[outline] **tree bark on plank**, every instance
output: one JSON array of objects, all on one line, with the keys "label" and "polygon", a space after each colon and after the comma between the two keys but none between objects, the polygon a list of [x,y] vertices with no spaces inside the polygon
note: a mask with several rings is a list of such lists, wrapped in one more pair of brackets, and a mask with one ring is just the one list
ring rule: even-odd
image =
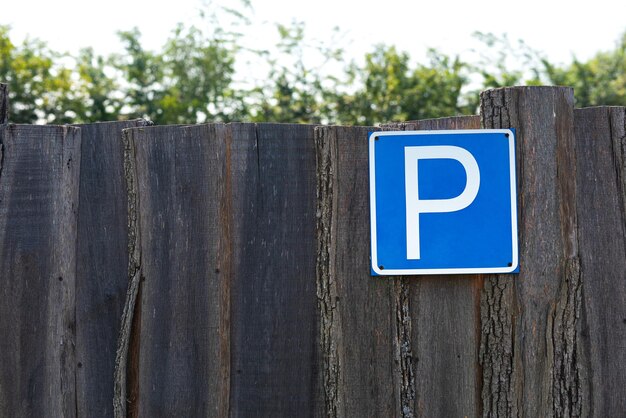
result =
[{"label": "tree bark on plank", "polygon": [[573,90],[565,87],[514,87],[486,91],[481,94],[481,115],[484,128],[516,128],[516,143],[519,214],[520,272],[517,276],[503,275],[486,278],[481,298],[481,334],[480,363],[483,371],[482,384],[483,417],[514,416],[586,416],[584,403],[585,381],[579,358],[580,338],[578,330],[581,302],[580,284],[581,280],[577,233],[576,202],[576,149],[574,139]]}]

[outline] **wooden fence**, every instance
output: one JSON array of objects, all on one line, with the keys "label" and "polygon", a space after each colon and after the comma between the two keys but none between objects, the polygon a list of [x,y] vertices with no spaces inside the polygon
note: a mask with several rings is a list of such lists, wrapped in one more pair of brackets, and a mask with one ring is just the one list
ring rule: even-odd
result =
[{"label": "wooden fence", "polygon": [[[238,123],[185,126],[148,126],[143,120],[71,126],[1,125],[0,135],[0,417],[480,417],[626,417],[626,151],[626,108],[620,107],[574,108],[572,89],[560,87],[517,87],[485,91],[481,96],[480,115],[382,125],[383,130],[491,128],[516,128],[521,274],[371,278],[369,266],[369,201],[367,132],[376,128]],[[6,89],[0,85],[0,122],[6,123]]]}]

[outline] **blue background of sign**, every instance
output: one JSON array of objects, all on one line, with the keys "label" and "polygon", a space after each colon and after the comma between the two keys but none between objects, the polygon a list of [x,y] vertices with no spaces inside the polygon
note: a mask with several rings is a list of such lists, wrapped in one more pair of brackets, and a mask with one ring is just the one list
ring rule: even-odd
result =
[{"label": "blue background of sign", "polygon": [[[386,269],[484,268],[507,267],[512,260],[510,167],[509,154],[509,138],[502,133],[465,133],[453,134],[385,135],[375,141],[375,167],[377,246],[378,264]],[[466,208],[457,212],[441,213],[425,213],[420,215],[420,234],[421,260],[406,260],[406,226],[404,152],[405,146],[424,146],[428,145],[454,145],[468,150],[476,159],[480,173],[480,188],[474,201]],[[463,167],[458,161],[450,159],[420,160],[418,167],[419,199],[443,199],[452,198],[462,193],[466,183],[466,175]]]}]

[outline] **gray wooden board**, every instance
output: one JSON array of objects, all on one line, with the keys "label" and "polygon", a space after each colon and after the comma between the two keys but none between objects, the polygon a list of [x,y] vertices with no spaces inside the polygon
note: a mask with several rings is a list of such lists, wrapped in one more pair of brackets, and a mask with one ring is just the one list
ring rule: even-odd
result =
[{"label": "gray wooden board", "polygon": [[8,125],[0,128],[0,353],[0,416],[11,417],[76,417],[75,392],[75,269],[80,153],[80,132],[77,128],[63,127]]},{"label": "gray wooden board", "polygon": [[220,272],[219,257],[224,242],[220,238],[222,226],[220,220],[229,215],[221,211],[223,200],[229,198],[225,193],[226,151],[223,125],[193,127],[165,127],[137,128],[129,130],[132,144],[136,150],[136,161],[140,258],[140,294],[135,311],[138,352],[128,365],[129,373],[135,373],[135,380],[128,383],[137,393],[129,412],[133,416],[167,417],[172,416],[225,416],[227,409],[223,388],[228,388],[228,347],[221,342],[224,338],[228,341],[229,328],[222,323],[228,309],[228,300],[223,299],[223,289],[231,278]]},{"label": "gray wooden board", "polygon": [[0,82],[0,124],[4,124],[8,123],[9,110],[8,85]]},{"label": "gray wooden board", "polygon": [[145,125],[145,120],[119,122],[109,122],[80,125],[82,142],[81,157],[76,279],[76,357],[79,367],[77,371],[77,411],[79,416],[113,417],[113,375],[116,346],[128,281],[127,224],[127,204],[123,162],[122,129]]},{"label": "gray wooden board", "polygon": [[310,125],[264,124],[229,124],[231,138],[232,218],[233,271],[231,295],[231,415],[237,417],[312,416],[314,411],[317,326],[316,314],[317,308],[315,277],[315,170],[314,127]]},{"label": "gray wooden board", "polygon": [[186,127],[159,127],[127,130],[136,151],[141,283],[133,333],[137,335],[137,356],[130,355],[128,369],[137,380],[129,382],[132,404],[129,414],[141,416],[289,416],[313,413],[315,399],[316,325],[315,265],[315,163],[312,126],[235,124]]},{"label": "gray wooden board", "polygon": [[[410,338],[411,356],[408,361],[413,369],[414,385],[412,391],[415,395],[411,410],[419,417],[472,417],[480,415],[480,368],[478,362],[478,349],[480,338],[480,290],[482,286],[482,276],[472,275],[457,275],[455,276],[409,276],[405,282],[408,287],[408,300],[410,316]],[[480,116],[463,116],[384,125],[384,130],[439,130],[480,129]]]},{"label": "gray wooden board", "polygon": [[321,338],[320,352],[324,407],[324,416],[356,417],[375,416],[401,416],[396,357],[395,328],[396,324],[395,283],[393,279],[370,277],[369,248],[369,196],[367,132],[373,128],[361,127],[319,127],[316,131],[318,182],[318,256],[317,267]]},{"label": "gray wooden board", "polygon": [[503,275],[486,278],[481,299],[481,348],[483,417],[505,416],[579,416],[585,414],[582,396],[584,389],[584,372],[580,366],[577,326],[580,310],[580,283],[575,202],[576,155],[573,125],[573,90],[561,87],[517,87],[485,91],[481,95],[481,117],[485,128],[516,128],[520,258],[520,275]]},{"label": "gray wooden board", "polygon": [[626,200],[626,130],[625,107],[600,107],[574,110],[577,162],[577,200],[582,278],[582,337],[585,347],[584,366],[589,372],[591,390],[585,402],[589,404],[589,416],[600,417],[612,417],[623,416],[626,412],[626,397],[622,395],[626,384]]}]

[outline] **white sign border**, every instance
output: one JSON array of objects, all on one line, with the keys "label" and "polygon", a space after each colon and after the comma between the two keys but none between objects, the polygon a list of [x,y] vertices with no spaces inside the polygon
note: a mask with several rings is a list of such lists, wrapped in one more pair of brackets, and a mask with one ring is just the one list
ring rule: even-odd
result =
[{"label": "white sign border", "polygon": [[[370,212],[371,254],[371,268],[378,275],[382,276],[405,275],[436,275],[469,274],[512,273],[519,267],[517,208],[517,193],[515,147],[515,135],[511,129],[472,129],[470,130],[432,130],[410,131],[376,131],[371,133],[369,137],[369,169],[370,191]],[[378,262],[376,241],[377,237],[376,221],[375,142],[378,137],[389,136],[426,135],[484,134],[485,133],[495,133],[508,134],[509,144],[510,175],[512,238],[512,261],[511,266],[501,267],[469,268],[446,268],[424,269],[380,269]]]}]

